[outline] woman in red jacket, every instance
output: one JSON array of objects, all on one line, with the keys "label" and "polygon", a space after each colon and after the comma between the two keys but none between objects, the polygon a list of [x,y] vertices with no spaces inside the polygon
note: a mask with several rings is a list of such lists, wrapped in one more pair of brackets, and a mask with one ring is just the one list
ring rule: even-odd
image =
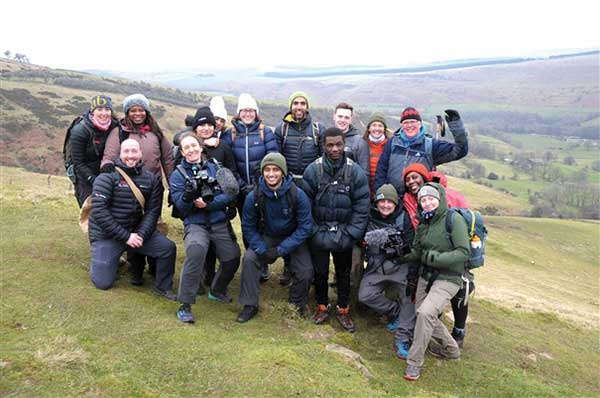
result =
[{"label": "woman in red jacket", "polygon": [[370,166],[370,171],[369,180],[371,196],[374,196],[373,184],[378,161],[388,140],[389,136],[385,116],[379,112],[374,112],[370,117],[363,138],[367,143],[369,148]]}]

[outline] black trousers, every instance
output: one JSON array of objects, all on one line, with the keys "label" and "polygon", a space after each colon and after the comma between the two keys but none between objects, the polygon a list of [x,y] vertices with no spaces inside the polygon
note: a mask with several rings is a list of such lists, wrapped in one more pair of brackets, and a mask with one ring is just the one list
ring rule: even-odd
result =
[{"label": "black trousers", "polygon": [[329,264],[330,254],[332,255],[334,264],[335,271],[337,278],[337,294],[338,298],[337,303],[340,308],[345,308],[349,306],[350,292],[350,275],[352,259],[352,247],[345,251],[339,252],[331,252],[327,250],[320,250],[311,245],[311,255],[314,268],[314,274],[315,292],[317,304],[328,305],[328,288]]}]

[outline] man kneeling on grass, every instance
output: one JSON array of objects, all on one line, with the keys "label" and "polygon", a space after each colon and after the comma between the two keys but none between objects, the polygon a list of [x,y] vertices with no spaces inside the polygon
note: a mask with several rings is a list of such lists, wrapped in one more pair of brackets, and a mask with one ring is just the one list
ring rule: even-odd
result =
[{"label": "man kneeling on grass", "polygon": [[176,247],[174,243],[156,231],[156,224],[162,208],[163,188],[161,181],[153,174],[143,169],[142,154],[139,143],[131,138],[121,142],[120,157],[115,163],[117,170],[113,172],[100,174],[94,181],[92,195],[92,209],[89,222],[89,239],[91,243],[91,261],[90,272],[91,280],[97,288],[105,290],[110,288],[117,278],[118,262],[122,253],[126,250],[157,258],[157,271],[153,292],[170,300],[175,300],[176,296],[172,290]]},{"label": "man kneeling on grass", "polygon": [[294,184],[292,176],[289,176],[285,158],[280,153],[269,153],[261,161],[261,174],[256,188],[248,194],[245,201],[242,219],[242,230],[244,237],[250,244],[244,255],[239,302],[244,305],[236,321],[243,323],[257,315],[258,309],[260,275],[264,265],[271,264],[279,257],[290,255],[291,286],[289,290],[289,302],[295,305],[301,315],[305,315],[310,285],[313,277],[313,268],[306,240],[310,235],[312,228],[311,204],[306,194]]}]

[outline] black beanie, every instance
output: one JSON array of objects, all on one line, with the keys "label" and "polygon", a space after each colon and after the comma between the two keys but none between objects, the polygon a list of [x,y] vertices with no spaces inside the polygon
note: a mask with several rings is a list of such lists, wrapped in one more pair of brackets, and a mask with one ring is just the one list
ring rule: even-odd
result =
[{"label": "black beanie", "polygon": [[213,114],[209,107],[205,106],[198,109],[194,117],[193,130],[200,125],[205,124],[210,124],[214,127],[216,127],[215,119]]}]

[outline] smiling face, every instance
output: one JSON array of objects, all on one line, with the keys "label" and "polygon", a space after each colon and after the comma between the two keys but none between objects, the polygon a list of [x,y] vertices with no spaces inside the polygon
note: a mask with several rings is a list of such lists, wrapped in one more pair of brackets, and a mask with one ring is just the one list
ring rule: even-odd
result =
[{"label": "smiling face", "polygon": [[215,117],[216,128],[214,129],[217,131],[222,131],[226,123],[226,120],[222,118],[218,117]]},{"label": "smiling face", "polygon": [[418,191],[425,183],[424,179],[422,175],[418,173],[413,171],[408,173],[405,177],[405,185],[407,189],[411,194],[416,195]]},{"label": "smiling face", "polygon": [[295,120],[299,121],[305,118],[308,110],[308,104],[305,98],[301,97],[296,97],[293,101],[291,105],[291,111],[293,116]]},{"label": "smiling face", "polygon": [[335,112],[333,118],[334,123],[336,127],[345,133],[349,128],[349,127],[352,122],[352,110],[339,108]]},{"label": "smiling face", "polygon": [[255,120],[257,115],[255,109],[251,109],[247,108],[249,109],[244,109],[240,110],[239,116],[243,123],[248,125],[249,124],[253,123]]},{"label": "smiling face", "polygon": [[203,139],[207,139],[212,137],[214,133],[215,129],[213,125],[209,123],[205,123],[200,125],[196,127],[195,132],[197,136]]},{"label": "smiling face", "polygon": [[412,119],[406,119],[408,120],[404,120],[401,124],[402,126],[402,130],[407,138],[412,138],[416,136],[419,132],[421,128],[422,123],[420,121]]},{"label": "smiling face", "polygon": [[380,137],[384,134],[385,130],[385,128],[384,124],[378,121],[374,121],[369,125],[369,129],[368,129],[370,136],[371,134],[374,138],[378,138]]},{"label": "smiling face", "polygon": [[104,107],[96,107],[92,112],[93,118],[101,122],[106,122],[111,119],[112,112],[110,108]]},{"label": "smiling face", "polygon": [[377,202],[377,208],[381,215],[385,218],[394,213],[396,206],[391,200],[387,199],[382,199],[378,201]]},{"label": "smiling face", "polygon": [[263,176],[266,184],[269,188],[273,190],[277,190],[282,184],[283,174],[282,170],[278,167],[274,165],[266,165],[263,169]]},{"label": "smiling face", "polygon": [[438,199],[433,196],[429,195],[424,195],[420,200],[420,204],[422,209],[428,212],[434,210],[438,208],[440,203]]},{"label": "smiling face", "polygon": [[128,167],[135,167],[139,162],[142,158],[142,154],[139,143],[132,139],[126,139],[121,144],[120,155],[120,159],[123,164]]},{"label": "smiling face", "polygon": [[135,125],[140,125],[144,123],[146,119],[146,113],[145,109],[141,106],[136,105],[131,107],[128,111],[127,116]]},{"label": "smiling face", "polygon": [[199,163],[201,158],[202,149],[198,140],[198,139],[192,136],[186,136],[180,143],[180,150],[182,154],[188,163]]}]

